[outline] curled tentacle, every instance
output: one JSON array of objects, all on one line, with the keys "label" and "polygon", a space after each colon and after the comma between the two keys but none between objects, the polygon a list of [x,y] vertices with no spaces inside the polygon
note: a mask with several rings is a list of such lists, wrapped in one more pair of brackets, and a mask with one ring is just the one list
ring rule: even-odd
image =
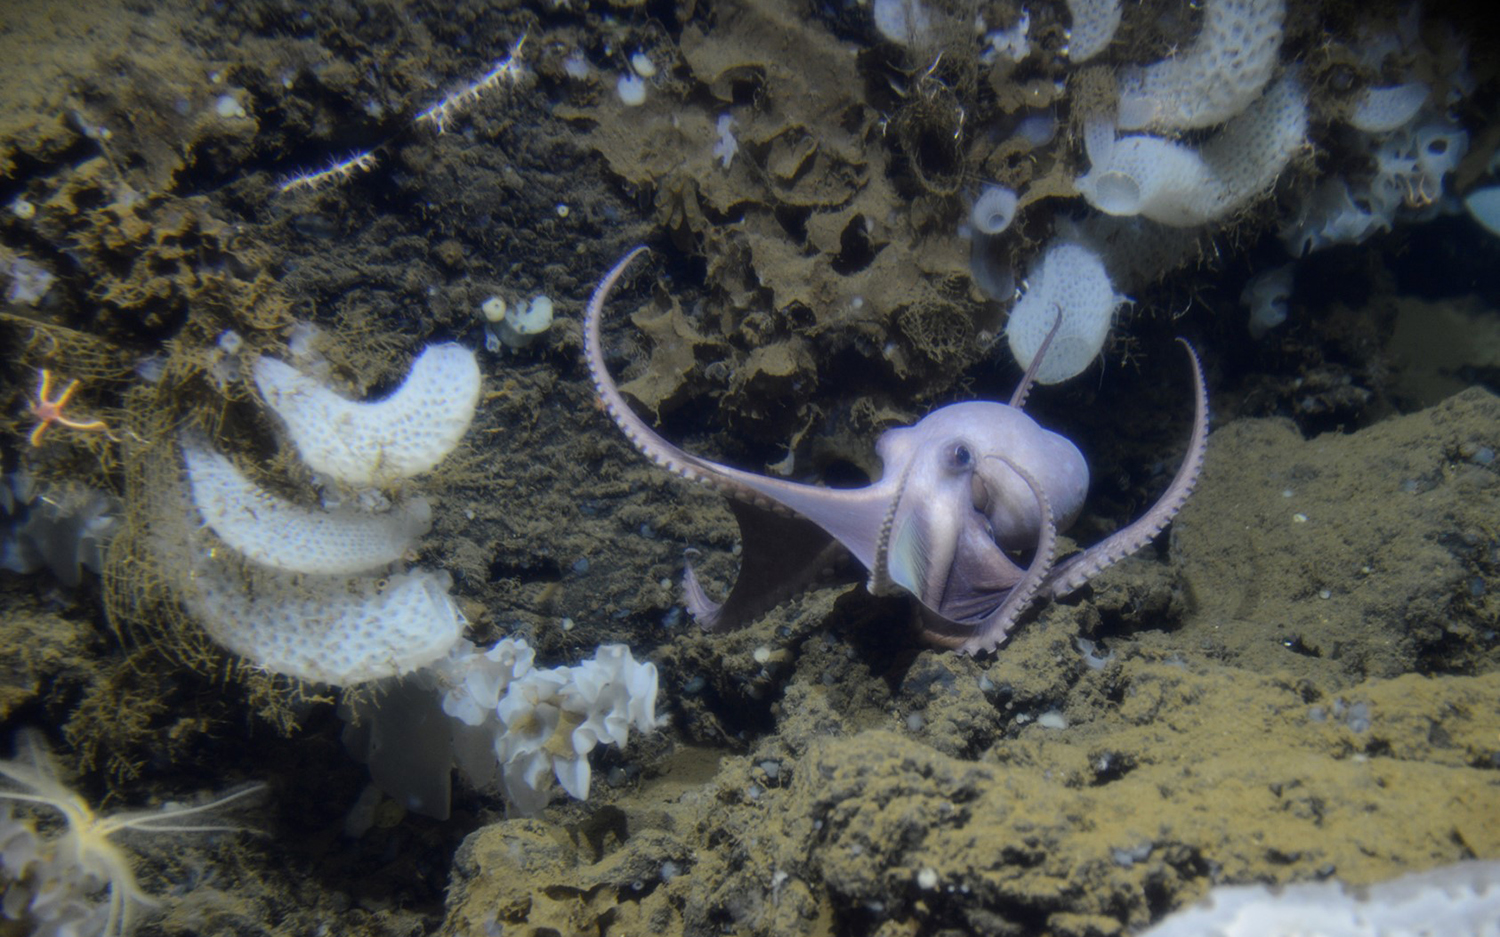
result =
[{"label": "curled tentacle", "polygon": [[1002,603],[958,649],[962,653],[975,655],[993,650],[1004,640],[1013,624],[1030,605],[1051,569],[1054,560],[1057,534],[1054,515],[1044,489],[1030,473],[1014,462],[997,454],[987,456],[1003,463],[1025,481],[1037,501],[1042,520],[1038,543],[1033,558],[1022,579],[1011,589]]},{"label": "curled tentacle", "polygon": [[1201,472],[1205,456],[1208,430],[1207,391],[1201,364],[1197,353],[1185,339],[1178,338],[1188,353],[1193,376],[1195,395],[1194,428],[1182,463],[1172,481],[1157,503],[1142,517],[1094,546],[1058,565],[1044,585],[1053,596],[1064,595],[1078,588],[1100,572],[1132,554],[1151,541],[1177,514],[1193,490]]}]

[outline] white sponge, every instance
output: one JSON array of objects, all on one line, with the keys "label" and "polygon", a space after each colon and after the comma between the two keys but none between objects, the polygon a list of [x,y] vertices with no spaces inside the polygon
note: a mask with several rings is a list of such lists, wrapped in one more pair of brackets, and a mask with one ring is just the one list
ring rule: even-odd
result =
[{"label": "white sponge", "polygon": [[1399,85],[1371,88],[1364,91],[1356,101],[1349,123],[1357,129],[1370,133],[1386,133],[1402,127],[1414,118],[1426,102],[1429,92],[1428,86],[1420,82],[1410,82]]},{"label": "white sponge", "polygon": [[416,360],[401,387],[383,401],[369,403],[354,403],[286,364],[263,356],[254,365],[254,378],[266,403],[277,413],[304,462],[313,469],[350,485],[377,485],[403,479],[431,469],[455,447],[473,418],[480,387],[480,373],[474,353],[453,343],[427,347]]},{"label": "white sponge", "polygon": [[1201,31],[1190,47],[1181,54],[1127,73],[1121,79],[1118,122],[1121,129],[1180,130],[1213,126],[1236,116],[1255,100],[1272,75],[1281,41],[1286,0],[1206,0]]},{"label": "white sponge", "polygon": [[433,667],[445,689],[441,706],[445,713],[469,726],[479,726],[494,718],[498,702],[511,683],[533,669],[535,653],[523,639],[504,638],[483,654],[467,641],[458,642],[445,660]]},{"label": "white sponge", "polygon": [[1267,332],[1285,321],[1288,314],[1288,305],[1293,289],[1294,265],[1289,263],[1261,273],[1251,279],[1242,290],[1240,302],[1250,310],[1248,329],[1252,337],[1259,341]]},{"label": "white sponge", "polygon": [[[601,645],[593,658],[573,667],[535,669],[534,653],[522,639],[505,638],[484,654],[463,640],[433,669],[445,689],[442,703],[445,713],[489,737],[511,807],[521,814],[534,814],[546,805],[553,778],[574,798],[586,800],[592,782],[588,753],[599,744],[626,746],[631,728],[644,733],[659,727],[655,711],[658,682],[655,665],[635,661],[626,645]],[[470,776],[484,776],[488,773],[469,765]]]},{"label": "white sponge", "polygon": [[981,234],[991,236],[1000,234],[1008,228],[1014,219],[1018,203],[1017,195],[1013,190],[993,184],[986,184],[971,209],[970,220],[971,226]]},{"label": "white sponge", "polygon": [[1225,937],[1416,937],[1500,937],[1500,861],[1466,861],[1355,890],[1337,881],[1289,885],[1272,890],[1262,886],[1215,886],[1198,905],[1179,911],[1145,932],[1140,937],[1198,937],[1209,934]]},{"label": "white sponge", "polygon": [[562,689],[564,709],[587,714],[586,720],[572,733],[573,751],[584,756],[601,742],[623,747],[627,744],[631,726],[644,733],[658,725],[655,713],[657,674],[654,664],[636,662],[626,644],[601,645],[593,658],[571,669],[571,682]]},{"label": "white sponge", "polygon": [[384,581],[330,577],[295,577],[278,574],[257,575],[250,590],[225,569],[204,562],[195,572],[183,602],[212,638],[229,650],[267,670],[306,681],[341,686],[406,674],[442,658],[461,637],[465,622],[447,593],[450,580],[446,572],[414,570],[397,574]]},{"label": "white sponge", "polygon": [[1122,12],[1122,0],[1066,0],[1072,18],[1067,49],[1069,57],[1075,63],[1086,61],[1102,51],[1112,39],[1120,23]]},{"label": "white sponge", "polygon": [[1223,217],[1269,187],[1305,139],[1307,124],[1306,97],[1294,73],[1289,73],[1198,151],[1182,143],[1151,136],[1130,136],[1107,143],[1090,127],[1089,140],[1090,172],[1076,181],[1077,189],[1091,205],[1108,214],[1120,216],[1139,215],[1177,228],[1197,225]]},{"label": "white sponge", "polygon": [[387,514],[374,514],[353,509],[320,512],[304,509],[272,495],[246,479],[228,458],[210,449],[204,439],[184,438],[182,447],[193,500],[205,523],[230,547],[255,563],[284,571],[317,574],[349,574],[373,570],[400,559],[415,539],[430,527],[431,507],[421,498],[411,499]]},{"label": "white sponge", "polygon": [[1087,248],[1071,242],[1049,246],[1039,266],[1031,274],[1027,291],[1012,310],[1006,328],[1008,342],[1017,363],[1027,369],[1060,314],[1063,319],[1035,377],[1038,382],[1051,385],[1080,374],[1101,351],[1115,313],[1124,298],[1116,294],[1101,259]]}]

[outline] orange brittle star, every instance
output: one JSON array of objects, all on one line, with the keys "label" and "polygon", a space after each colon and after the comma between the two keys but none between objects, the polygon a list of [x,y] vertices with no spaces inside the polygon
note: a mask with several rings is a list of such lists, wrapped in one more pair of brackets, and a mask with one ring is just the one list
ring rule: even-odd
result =
[{"label": "orange brittle star", "polygon": [[72,429],[83,431],[102,431],[109,435],[108,426],[101,420],[82,422],[73,420],[63,416],[63,410],[79,386],[81,381],[75,379],[54,399],[48,399],[52,389],[52,375],[50,369],[42,368],[39,372],[37,398],[30,407],[30,412],[39,421],[28,438],[32,447],[40,446],[44,431],[54,423]]}]

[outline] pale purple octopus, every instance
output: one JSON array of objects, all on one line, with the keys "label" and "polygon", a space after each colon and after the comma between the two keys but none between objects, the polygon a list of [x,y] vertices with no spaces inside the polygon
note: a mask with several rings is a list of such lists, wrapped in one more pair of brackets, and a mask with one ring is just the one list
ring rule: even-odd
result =
[{"label": "pale purple octopus", "polygon": [[[1197,355],[1186,342],[1196,392],[1193,429],[1184,461],[1159,501],[1140,519],[1060,563],[1055,562],[1055,536],[1078,516],[1087,492],[1090,472],[1080,452],[1070,441],[1041,427],[1020,409],[1047,347],[1044,343],[1009,404],[977,401],[943,406],[911,426],[887,430],[876,444],[883,467],[882,477],[864,488],[834,489],[785,481],[725,466],[691,455],[663,439],[629,408],[607,371],[599,341],[603,304],[624,270],[644,248],[637,247],[620,260],[595,289],[584,322],[586,360],[602,405],[638,450],[656,464],[687,479],[702,482],[728,497],[742,534],[741,573],[723,604],[709,600],[689,563],[684,573],[685,605],[706,631],[740,628],[831,570],[848,550],[869,572],[868,588],[875,595],[903,591],[918,599],[924,639],[972,655],[995,649],[1040,592],[1062,596],[1149,542],[1176,515],[1190,494],[1203,466],[1208,428],[1206,387]],[[1034,555],[1024,570],[1009,554],[1029,551]]]}]

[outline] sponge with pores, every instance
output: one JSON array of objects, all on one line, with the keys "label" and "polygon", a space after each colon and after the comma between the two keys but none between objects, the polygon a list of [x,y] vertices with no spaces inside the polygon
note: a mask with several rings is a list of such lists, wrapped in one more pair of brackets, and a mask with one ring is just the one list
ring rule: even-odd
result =
[{"label": "sponge with pores", "polygon": [[1091,125],[1087,139],[1091,170],[1075,184],[1087,202],[1105,213],[1120,216],[1139,215],[1172,227],[1194,226],[1226,217],[1269,188],[1305,140],[1307,128],[1307,97],[1294,71],[1290,71],[1200,148],[1155,136],[1131,135],[1114,141]]},{"label": "sponge with pores", "polygon": [[184,595],[184,604],[217,643],[265,670],[311,682],[345,686],[409,673],[444,657],[460,638],[466,622],[447,593],[450,580],[447,573],[412,569],[384,580],[256,574],[251,590],[236,581],[233,571],[203,562]]},{"label": "sponge with pores", "polygon": [[1190,47],[1183,53],[1125,74],[1121,79],[1118,120],[1121,129],[1181,130],[1213,126],[1236,116],[1254,101],[1273,74],[1282,38],[1285,0],[1206,0],[1201,31]]},{"label": "sponge with pores", "polygon": [[416,360],[402,385],[383,401],[365,403],[351,401],[285,363],[262,356],[253,367],[254,380],[267,404],[278,414],[303,461],[314,470],[350,485],[379,485],[403,479],[431,469],[455,447],[473,418],[480,387],[480,373],[474,353],[454,343],[428,346]]},{"label": "sponge with pores", "polygon": [[1016,361],[1024,368],[1028,367],[1060,315],[1062,320],[1035,377],[1040,384],[1055,384],[1080,374],[1101,351],[1115,313],[1124,298],[1116,294],[1101,259],[1087,248],[1074,243],[1059,243],[1048,248],[1038,268],[1031,274],[1027,291],[1012,310],[1006,328],[1008,342]]},{"label": "sponge with pores", "polygon": [[377,514],[349,508],[321,512],[302,508],[261,489],[239,472],[228,458],[214,451],[202,438],[188,437],[181,443],[193,500],[204,522],[229,546],[252,562],[284,571],[317,574],[348,574],[370,571],[401,559],[416,537],[426,532],[430,524],[431,508],[423,498],[408,500],[389,513]]}]

